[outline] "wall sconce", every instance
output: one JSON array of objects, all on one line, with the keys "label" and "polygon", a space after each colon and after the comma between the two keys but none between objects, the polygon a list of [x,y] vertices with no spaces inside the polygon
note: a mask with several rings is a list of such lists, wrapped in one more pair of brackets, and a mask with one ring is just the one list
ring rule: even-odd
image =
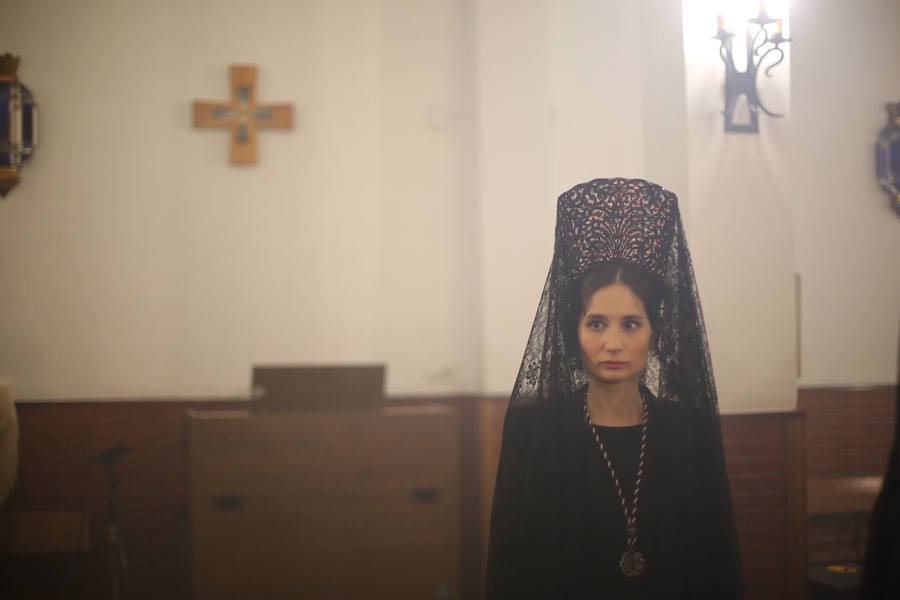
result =
[{"label": "wall sconce", "polygon": [[886,104],[888,115],[888,123],[879,133],[876,143],[876,172],[881,187],[888,194],[892,208],[900,215],[900,100],[899,102]]},{"label": "wall sconce", "polygon": [[[730,32],[724,16],[719,14],[717,20],[717,34],[711,39],[718,39],[720,43],[719,54],[725,66],[725,132],[758,133],[759,129],[758,119],[760,110],[771,117],[783,116],[770,111],[762,102],[757,91],[757,75],[764,62],[770,54],[778,58],[765,69],[765,75],[771,78],[771,71],[784,60],[784,52],[780,45],[790,42],[790,38],[784,38],[782,31],[783,23],[782,18],[769,17],[765,2],[760,2],[758,16],[748,19],[745,31],[746,67],[745,71],[739,71],[735,66],[732,43],[735,35]],[[750,118],[750,123],[734,123],[734,113],[740,96],[746,97]],[[774,24],[774,31],[770,32],[770,27]]]},{"label": "wall sconce", "polygon": [[30,91],[19,83],[16,73],[20,58],[9,53],[0,56],[0,198],[4,197],[19,182],[19,170],[30,158],[37,143],[37,106]]}]

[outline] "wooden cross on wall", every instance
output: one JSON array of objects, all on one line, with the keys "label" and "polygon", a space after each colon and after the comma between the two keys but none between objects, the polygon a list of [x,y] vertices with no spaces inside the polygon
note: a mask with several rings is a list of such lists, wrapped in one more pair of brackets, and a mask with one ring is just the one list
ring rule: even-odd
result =
[{"label": "wooden cross on wall", "polygon": [[226,128],[231,130],[230,161],[235,164],[256,164],[257,156],[256,133],[257,129],[291,129],[293,125],[293,108],[291,104],[256,104],[256,87],[257,67],[248,65],[232,65],[230,69],[231,89],[231,102],[211,101],[195,101],[193,105],[193,123],[196,128]]}]

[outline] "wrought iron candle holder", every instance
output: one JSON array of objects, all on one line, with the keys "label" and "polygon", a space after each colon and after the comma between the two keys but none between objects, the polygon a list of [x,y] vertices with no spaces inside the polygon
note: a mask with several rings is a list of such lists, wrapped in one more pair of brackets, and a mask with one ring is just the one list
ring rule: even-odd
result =
[{"label": "wrought iron candle holder", "polygon": [[[759,111],[773,117],[783,116],[768,109],[760,98],[757,87],[757,76],[764,63],[770,56],[777,59],[764,69],[765,75],[771,78],[771,71],[784,60],[784,51],[780,45],[790,42],[790,38],[784,38],[782,31],[782,19],[770,17],[764,4],[761,2],[758,16],[748,20],[745,36],[747,62],[745,71],[739,71],[734,62],[733,49],[734,34],[728,31],[724,18],[719,14],[717,32],[713,38],[720,41],[719,54],[725,66],[725,107],[724,112],[726,132],[755,133],[759,131]],[[733,118],[740,96],[746,97],[750,119],[749,123],[736,123]],[[769,29],[773,24],[775,30],[770,34]]]}]

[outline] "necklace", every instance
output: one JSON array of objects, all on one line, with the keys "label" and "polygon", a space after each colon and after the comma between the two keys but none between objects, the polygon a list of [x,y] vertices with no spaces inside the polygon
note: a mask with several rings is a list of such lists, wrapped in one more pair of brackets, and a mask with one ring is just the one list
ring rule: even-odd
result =
[{"label": "necklace", "polygon": [[630,508],[626,502],[621,485],[613,467],[612,462],[599,435],[597,426],[591,423],[590,414],[587,402],[587,396],[585,395],[584,409],[586,421],[600,449],[613,481],[624,512],[626,524],[626,537],[627,549],[623,552],[620,562],[620,568],[623,574],[628,577],[635,578],[642,574],[645,568],[645,560],[640,551],[636,549],[637,537],[637,512],[641,482],[643,473],[646,443],[647,422],[648,422],[646,401],[641,397],[643,413],[639,462],[634,491]]}]

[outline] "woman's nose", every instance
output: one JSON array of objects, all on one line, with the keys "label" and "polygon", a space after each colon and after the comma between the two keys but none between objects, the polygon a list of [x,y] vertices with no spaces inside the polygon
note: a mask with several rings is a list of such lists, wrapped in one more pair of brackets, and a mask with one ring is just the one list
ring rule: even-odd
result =
[{"label": "woman's nose", "polygon": [[621,338],[618,335],[610,334],[605,338],[604,343],[604,349],[611,352],[616,352],[621,351],[623,347]]}]

